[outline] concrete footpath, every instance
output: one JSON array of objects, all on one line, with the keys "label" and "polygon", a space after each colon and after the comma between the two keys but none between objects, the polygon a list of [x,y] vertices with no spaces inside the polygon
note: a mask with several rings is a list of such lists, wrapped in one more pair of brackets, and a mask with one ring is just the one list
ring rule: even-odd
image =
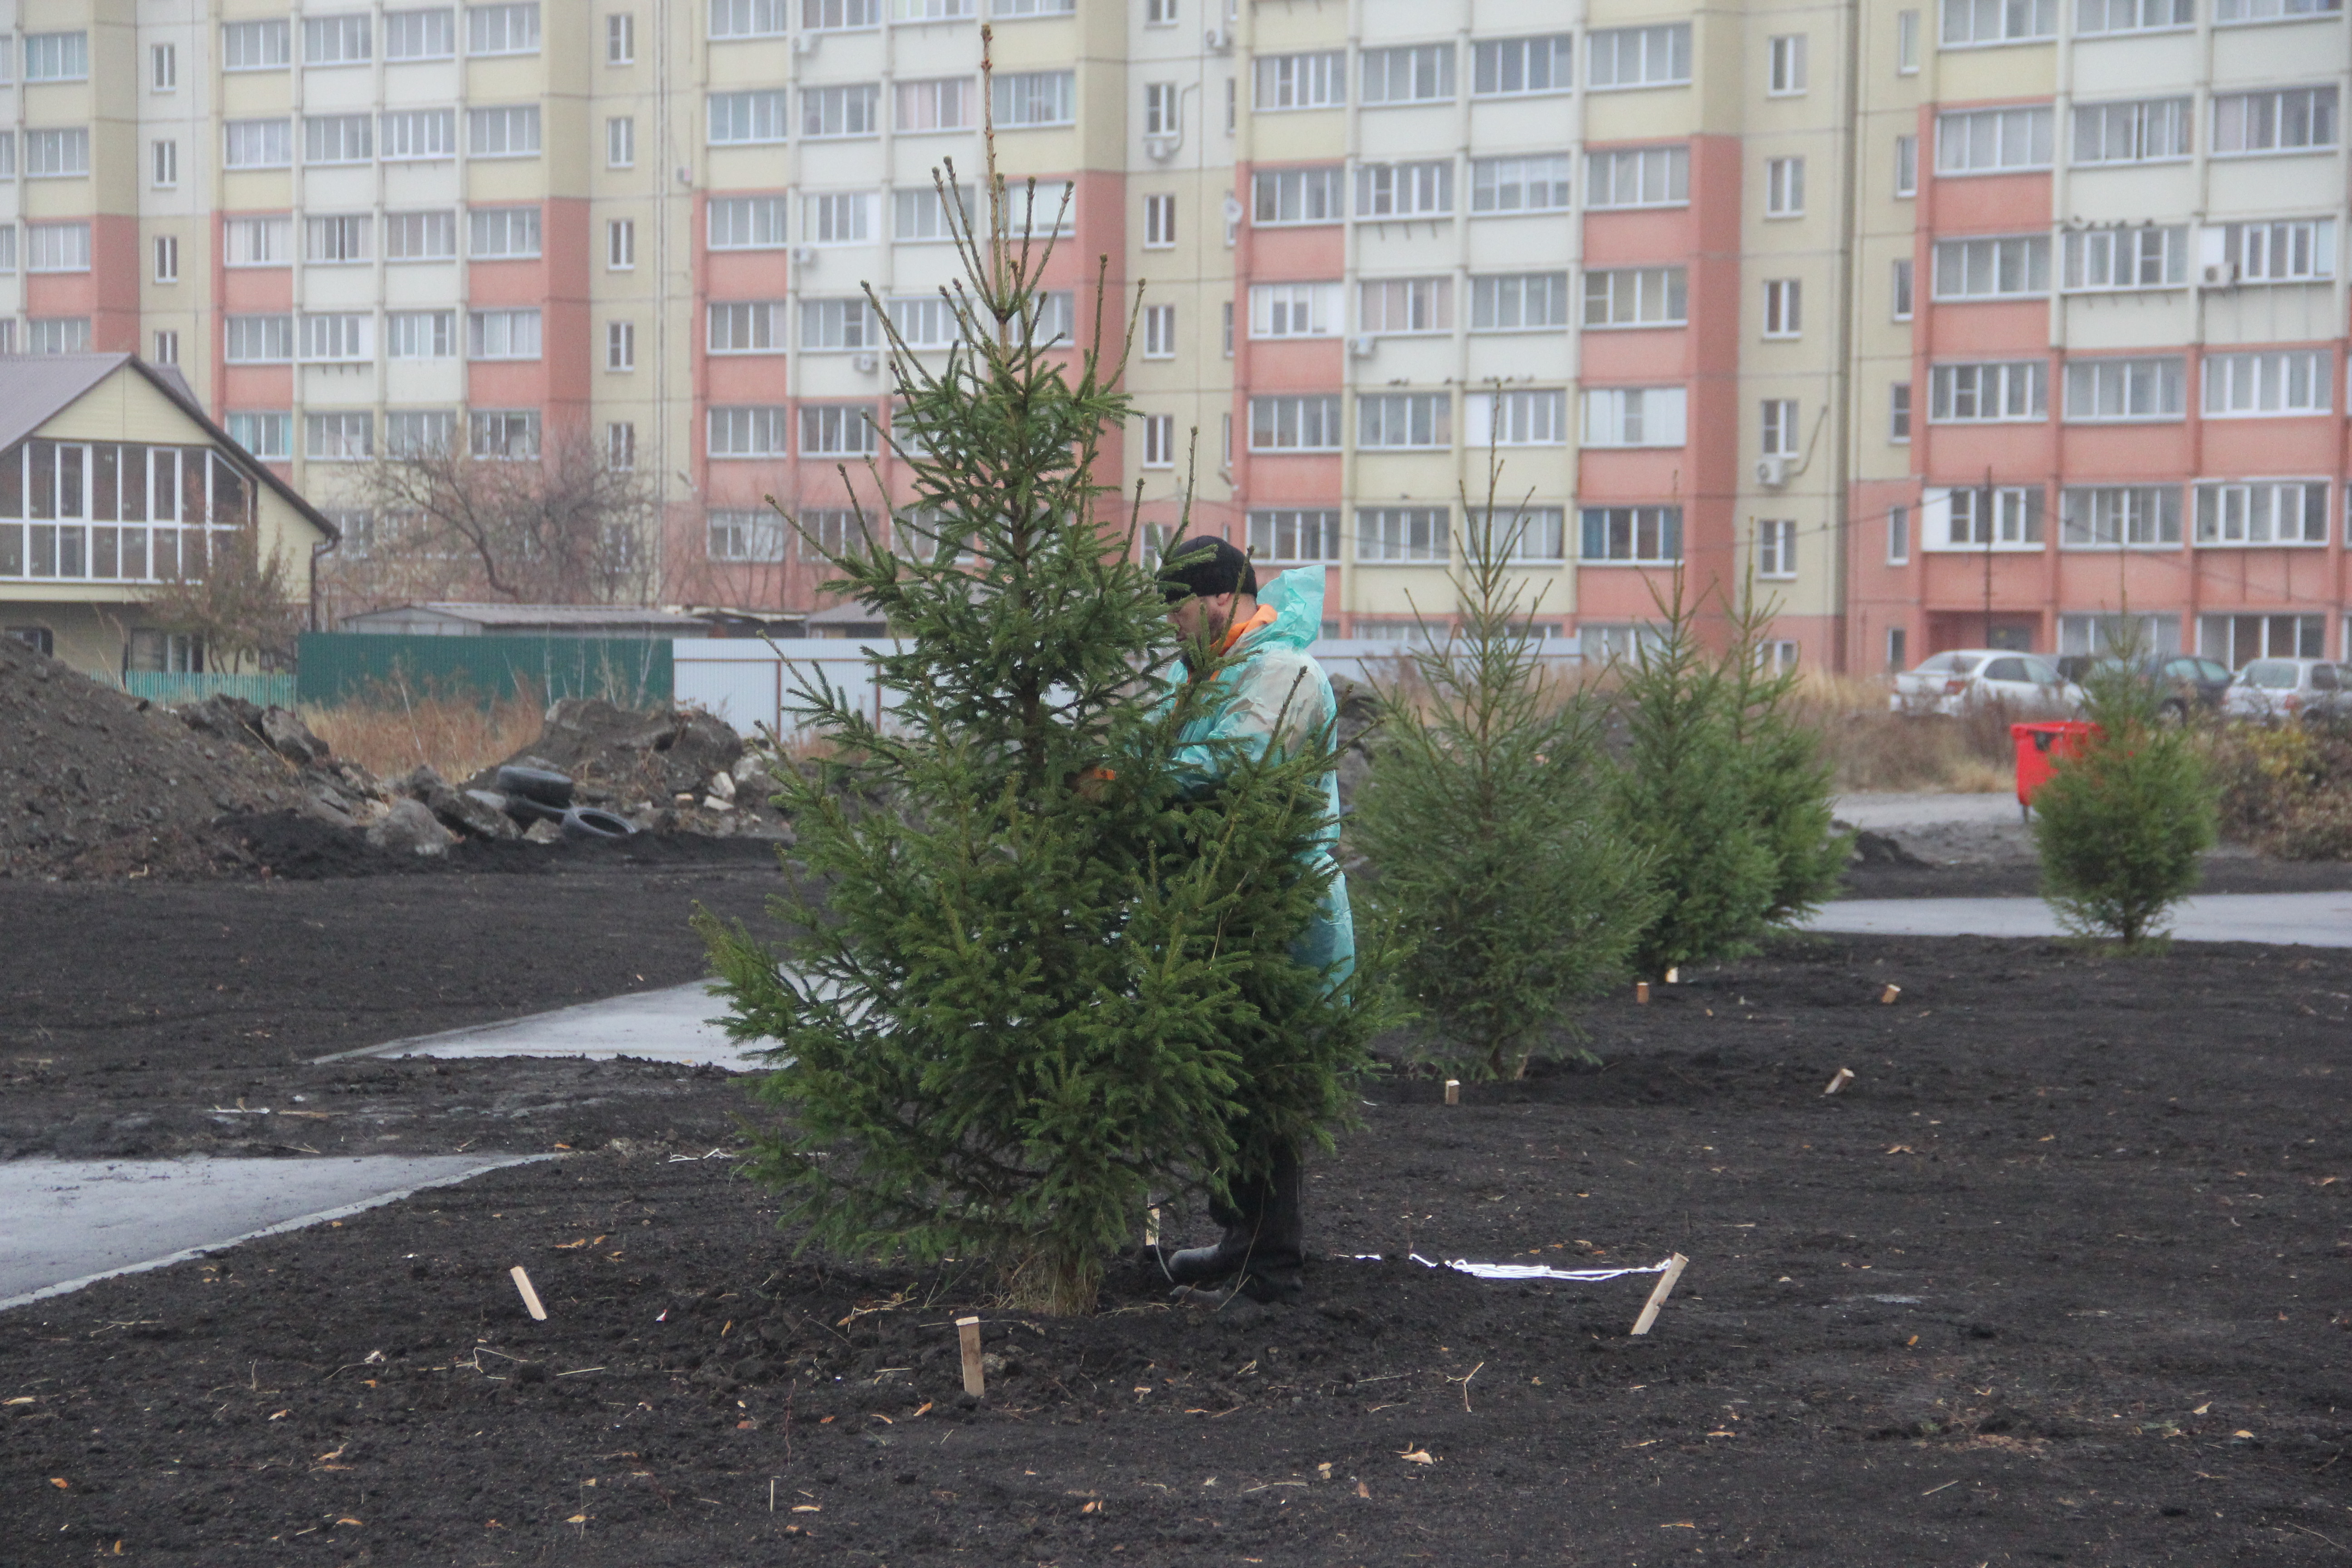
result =
[{"label": "concrete footpath", "polygon": [[623,995],[510,1020],[403,1039],[319,1058],[320,1062],[365,1058],[480,1058],[522,1057],[607,1059],[623,1057],[746,1071],[760,1065],[756,1050],[737,1047],[711,1020],[724,1015],[728,1005],[702,982]]},{"label": "concrete footpath", "polygon": [[[2176,940],[2352,948],[2352,892],[2295,893],[2210,895],[2188,899],[2172,910],[2168,924]],[[1906,900],[1850,900],[1829,903],[1806,923],[1807,930],[1827,932],[1927,936],[2050,937],[2064,933],[2048,905],[2037,898],[1921,899]]]}]

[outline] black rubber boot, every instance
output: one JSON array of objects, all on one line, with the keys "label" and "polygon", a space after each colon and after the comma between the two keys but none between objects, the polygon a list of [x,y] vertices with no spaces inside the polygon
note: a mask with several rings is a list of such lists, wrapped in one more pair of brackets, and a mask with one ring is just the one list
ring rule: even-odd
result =
[{"label": "black rubber boot", "polygon": [[1300,1292],[1300,1268],[1303,1262],[1303,1172],[1295,1149],[1278,1149],[1271,1170],[1262,1176],[1234,1183],[1229,1202],[1212,1202],[1211,1217],[1224,1228],[1217,1245],[1158,1254],[1170,1279],[1181,1289],[1240,1276],[1239,1289],[1254,1300],[1269,1303],[1295,1300]]}]

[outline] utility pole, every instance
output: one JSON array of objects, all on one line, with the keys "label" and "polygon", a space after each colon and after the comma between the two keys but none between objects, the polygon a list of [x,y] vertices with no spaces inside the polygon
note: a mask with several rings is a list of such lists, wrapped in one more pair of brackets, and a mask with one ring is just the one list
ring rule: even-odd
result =
[{"label": "utility pole", "polygon": [[1993,647],[1993,584],[1992,569],[1994,535],[1997,525],[1995,515],[1995,494],[1990,468],[1987,468],[1984,486],[1979,492],[1979,526],[1982,531],[1984,542],[1983,567],[1984,647]]}]

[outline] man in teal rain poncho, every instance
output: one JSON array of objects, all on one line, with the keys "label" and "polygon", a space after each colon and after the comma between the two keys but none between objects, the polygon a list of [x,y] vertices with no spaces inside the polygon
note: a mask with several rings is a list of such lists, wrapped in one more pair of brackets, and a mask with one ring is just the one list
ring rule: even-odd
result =
[{"label": "man in teal rain poncho", "polygon": [[[1177,765],[1208,791],[1244,758],[1328,745],[1338,715],[1329,679],[1307,649],[1320,632],[1325,569],[1314,565],[1276,576],[1261,590],[1246,554],[1222,539],[1203,538],[1171,545],[1160,574],[1186,647],[1213,648],[1223,659],[1208,712],[1184,731]],[[1297,1147],[1276,1150],[1270,1171],[1240,1173],[1228,1180],[1228,1200],[1211,1203],[1211,1216],[1224,1231],[1216,1245],[1157,1255],[1180,1291],[1238,1278],[1238,1289],[1257,1301],[1296,1300],[1303,1258],[1302,1171]],[[1323,777],[1326,823],[1307,859],[1311,869],[1330,877],[1319,915],[1291,949],[1295,961],[1344,981],[1354,967],[1354,935],[1345,881],[1332,859],[1339,831],[1336,773]]]}]

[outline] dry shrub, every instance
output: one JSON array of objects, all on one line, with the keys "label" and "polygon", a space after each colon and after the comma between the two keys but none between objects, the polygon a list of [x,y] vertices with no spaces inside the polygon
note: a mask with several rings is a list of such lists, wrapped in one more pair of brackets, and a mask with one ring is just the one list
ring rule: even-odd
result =
[{"label": "dry shrub", "polygon": [[2341,721],[2308,721],[2273,725],[2244,722],[2216,726],[2204,738],[2207,761],[2221,795],[2221,832],[2225,840],[2248,844],[2265,854],[2294,860],[2352,859],[2352,732]]},{"label": "dry shrub", "polygon": [[542,733],[544,712],[535,690],[526,686],[486,704],[476,695],[415,691],[402,682],[373,685],[360,700],[331,708],[305,707],[300,716],[336,754],[383,776],[394,776],[426,763],[450,780],[460,780],[523,751]]},{"label": "dry shrub", "polygon": [[2013,748],[2007,728],[2021,716],[2000,702],[1973,706],[1957,719],[1903,716],[1888,709],[1888,687],[1880,680],[1824,675],[1808,678],[1801,693],[1807,719],[1823,735],[1825,752],[1835,770],[1835,787],[1842,793],[1906,792],[1999,793],[2014,788]]}]

